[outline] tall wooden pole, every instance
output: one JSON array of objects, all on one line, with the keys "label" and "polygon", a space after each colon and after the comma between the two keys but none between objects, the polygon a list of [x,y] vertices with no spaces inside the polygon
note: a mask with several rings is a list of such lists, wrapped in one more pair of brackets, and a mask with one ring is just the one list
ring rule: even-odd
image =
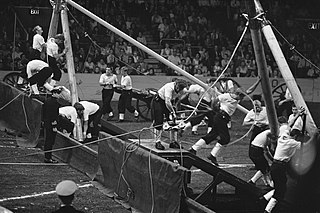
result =
[{"label": "tall wooden pole", "polygon": [[[253,44],[255,54],[255,58],[257,63],[258,71],[261,78],[261,86],[267,112],[270,128],[271,134],[276,135],[277,137],[279,130],[275,105],[273,99],[270,81],[269,78],[269,74],[267,68],[267,64],[264,52],[263,41],[262,43],[261,29],[260,31],[261,26],[260,21],[256,19],[250,19],[249,25]],[[249,17],[251,18],[263,12],[262,8],[254,8],[254,4],[250,5],[246,5],[249,11]]]},{"label": "tall wooden pole", "polygon": [[[277,40],[268,22],[265,18],[266,17],[262,16],[263,21],[262,26],[262,31],[270,48],[284,80],[293,98],[294,102],[297,107],[304,107],[307,115],[306,122],[306,130],[309,134],[313,134],[317,129],[317,128],[308,108],[298,87],[294,77],[284,56]],[[259,0],[254,0],[256,8],[262,8],[260,3]]]},{"label": "tall wooden pole", "polygon": [[[68,51],[66,53],[67,67],[69,80],[69,84],[71,92],[71,99],[72,105],[77,102],[79,101],[78,96],[76,81],[74,64],[72,47],[70,34],[68,18],[67,9],[65,2],[62,6],[61,14],[61,18],[62,28],[65,40],[64,43],[65,49],[66,47]],[[77,134],[76,138],[80,141],[84,140],[83,139],[82,134],[82,127],[81,123],[78,118],[76,125],[77,129]]]},{"label": "tall wooden pole", "polygon": [[[184,76],[191,81],[201,86],[206,89],[208,89],[212,92],[214,91],[208,87],[208,85],[203,82],[199,79],[190,74],[174,64],[167,60],[157,53],[142,44],[113,26],[102,19],[91,12],[84,8],[80,5],[71,0],[66,0],[66,2],[81,12],[99,23],[110,30],[126,40],[144,51],[166,65]],[[238,109],[246,113],[249,111],[243,107],[239,105],[238,104]]]},{"label": "tall wooden pole", "polygon": [[59,13],[61,4],[60,1],[62,0],[55,0],[55,5],[53,6],[53,10],[51,19],[49,28],[48,35],[47,39],[48,39],[56,35],[57,34],[59,19]]}]

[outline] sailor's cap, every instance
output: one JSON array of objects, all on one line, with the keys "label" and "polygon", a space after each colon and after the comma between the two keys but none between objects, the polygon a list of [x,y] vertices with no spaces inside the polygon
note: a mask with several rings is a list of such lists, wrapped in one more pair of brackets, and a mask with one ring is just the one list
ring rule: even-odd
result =
[{"label": "sailor's cap", "polygon": [[75,182],[74,182],[70,180],[65,180],[56,185],[56,191],[57,195],[62,196],[69,196],[75,193],[75,192],[78,188],[78,187]]}]

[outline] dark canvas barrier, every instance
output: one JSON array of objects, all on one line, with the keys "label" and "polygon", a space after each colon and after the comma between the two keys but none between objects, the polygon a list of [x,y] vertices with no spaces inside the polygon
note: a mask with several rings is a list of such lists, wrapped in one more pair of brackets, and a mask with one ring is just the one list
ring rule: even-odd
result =
[{"label": "dark canvas barrier", "polygon": [[41,120],[41,114],[42,104],[40,101],[30,98],[16,89],[1,81],[0,82],[0,129],[6,129],[13,130],[17,136],[17,145],[25,147],[34,147],[37,145],[40,132]]},{"label": "dark canvas barrier", "polygon": [[[128,143],[116,138],[114,139],[108,139],[104,140],[99,143],[98,159],[104,178],[104,185],[108,190],[110,192],[114,192],[115,198],[121,199],[123,203],[127,203],[133,208],[142,212],[150,212],[153,208],[153,212],[162,213],[170,213],[179,212],[180,208],[180,198],[183,185],[183,181],[186,170],[176,165],[169,161],[159,157],[141,148],[137,148],[136,146],[130,146],[126,152],[125,150]],[[110,137],[106,134],[99,134],[105,137]],[[121,173],[121,167],[123,168],[121,178],[119,178]]]}]

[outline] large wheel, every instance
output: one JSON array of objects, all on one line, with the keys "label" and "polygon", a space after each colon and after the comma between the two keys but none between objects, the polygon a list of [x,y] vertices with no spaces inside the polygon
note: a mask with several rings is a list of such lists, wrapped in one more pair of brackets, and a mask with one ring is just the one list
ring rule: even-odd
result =
[{"label": "large wheel", "polygon": [[16,72],[11,72],[13,73],[10,73],[5,76],[4,75],[3,81],[8,84],[22,91],[26,91],[28,88],[28,83],[25,79],[20,76],[20,73]]},{"label": "large wheel", "polygon": [[141,117],[147,121],[151,121],[151,103],[147,102],[146,101],[137,99],[136,104],[136,108],[139,113],[140,117]]},{"label": "large wheel", "polygon": [[279,103],[280,101],[285,99],[286,87],[287,89],[286,83],[281,83],[283,84],[280,84],[274,88],[273,87],[272,94],[276,109],[277,108],[279,107]]},{"label": "large wheel", "polygon": [[151,121],[151,103],[152,99],[157,93],[157,89],[153,88],[147,88],[139,92],[139,97],[136,97],[137,101],[136,102],[136,108],[139,113],[140,117],[141,117],[147,121]]}]

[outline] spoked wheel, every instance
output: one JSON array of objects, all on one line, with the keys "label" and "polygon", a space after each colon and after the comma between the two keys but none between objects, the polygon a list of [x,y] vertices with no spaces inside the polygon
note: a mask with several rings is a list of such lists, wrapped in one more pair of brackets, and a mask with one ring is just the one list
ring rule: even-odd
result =
[{"label": "spoked wheel", "polygon": [[28,83],[25,79],[20,76],[20,73],[16,72],[11,72],[13,73],[10,73],[5,76],[4,75],[3,81],[8,84],[22,91],[26,91],[28,88]]},{"label": "spoked wheel", "polygon": [[139,113],[139,116],[146,120],[147,121],[151,121],[151,103],[149,103],[143,100],[137,99],[136,104],[136,108]]},{"label": "spoked wheel", "polygon": [[235,91],[236,89],[241,87],[240,84],[231,78],[225,77],[222,78],[220,78],[215,85],[215,86],[218,90],[219,92],[223,93],[227,93],[231,91],[233,87]]},{"label": "spoked wheel", "polygon": [[276,108],[280,107],[279,106],[279,103],[280,101],[285,99],[286,87],[287,89],[286,83],[281,83],[283,84],[280,84],[274,88],[273,87],[272,94],[273,98]]}]

